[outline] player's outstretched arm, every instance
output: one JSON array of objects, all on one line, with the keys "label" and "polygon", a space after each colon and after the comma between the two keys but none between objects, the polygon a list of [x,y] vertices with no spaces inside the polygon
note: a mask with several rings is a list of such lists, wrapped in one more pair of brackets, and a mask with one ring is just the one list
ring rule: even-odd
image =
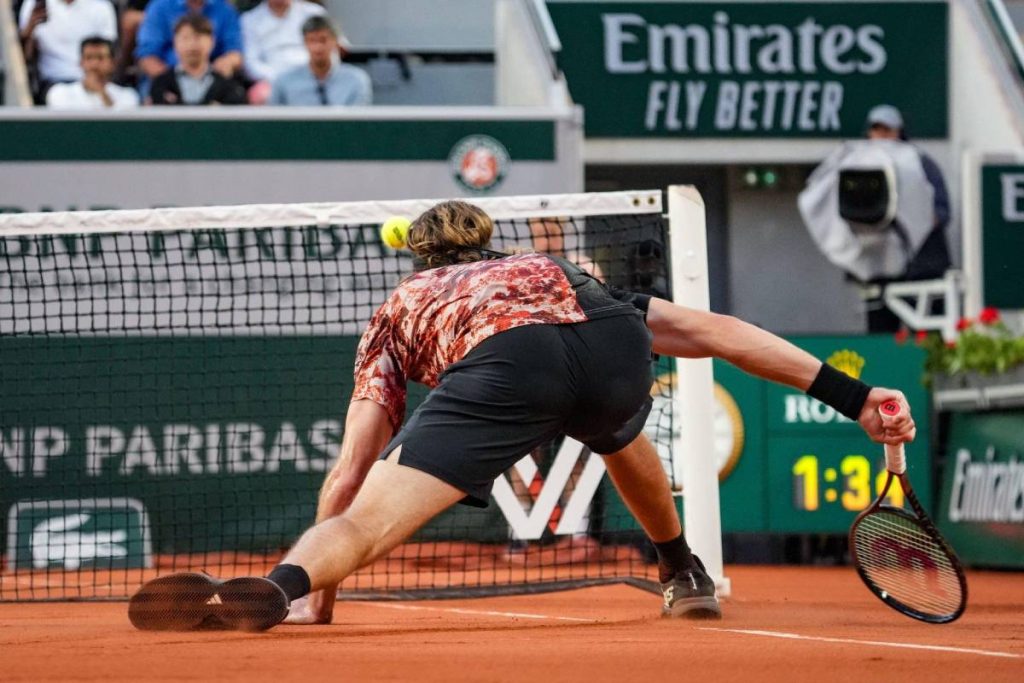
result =
[{"label": "player's outstretched arm", "polygon": [[[375,402],[365,399],[351,402],[347,415],[344,436],[339,456],[325,480],[320,492],[316,519],[317,523],[340,514],[350,506],[371,467],[392,436],[393,429],[386,410]],[[317,624],[330,623],[336,595],[337,586],[312,593],[308,596],[292,603],[285,623],[300,624]]]},{"label": "player's outstretched arm", "polygon": [[[651,298],[647,314],[647,325],[654,335],[653,346],[656,353],[685,358],[718,357],[753,375],[805,391],[822,383],[823,365],[817,358],[780,337],[734,317],[690,309],[658,298]],[[840,411],[858,422],[873,441],[894,444],[912,440],[916,432],[909,406],[901,392],[878,387],[869,390],[865,387],[866,396],[861,393],[862,407]],[[899,421],[883,427],[877,409],[886,400],[898,400],[905,409]],[[835,375],[836,371],[832,371],[832,382],[849,381]],[[844,398],[840,387],[833,394],[838,399]],[[836,388],[825,381],[826,390]]]}]

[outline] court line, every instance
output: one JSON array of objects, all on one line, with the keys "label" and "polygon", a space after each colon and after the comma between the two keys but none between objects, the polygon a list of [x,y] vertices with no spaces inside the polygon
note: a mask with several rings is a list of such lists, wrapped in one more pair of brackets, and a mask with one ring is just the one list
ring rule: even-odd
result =
[{"label": "court line", "polygon": [[554,620],[587,623],[597,623],[601,620],[594,619],[526,613],[485,610],[479,610],[460,608],[453,608],[400,604],[381,602],[356,602],[351,604],[372,605],[372,606],[404,610],[431,611],[473,615],[543,620]]},{"label": "court line", "polygon": [[702,627],[698,630],[734,633],[787,639],[849,644],[856,644],[885,647],[972,654],[984,656],[1006,658],[1024,658],[1024,655],[1018,654],[969,648],[947,646],[853,639],[818,636],[809,636],[791,633],[760,630],[733,629],[709,627]]}]

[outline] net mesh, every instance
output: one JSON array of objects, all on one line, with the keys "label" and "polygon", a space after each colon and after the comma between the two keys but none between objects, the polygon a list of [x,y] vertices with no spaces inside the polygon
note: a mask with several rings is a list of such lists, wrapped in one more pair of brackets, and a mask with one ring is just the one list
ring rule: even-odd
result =
[{"label": "net mesh", "polygon": [[[54,216],[30,230],[12,230],[0,220],[0,517],[2,561],[0,600],[124,599],[154,575],[198,569],[220,577],[266,573],[314,518],[318,488],[341,442],[358,337],[376,308],[411,267],[409,255],[380,245],[377,220],[237,221],[247,227],[203,227],[202,216],[231,219],[198,209],[145,216]],[[625,578],[654,579],[651,550],[603,473],[602,461],[569,439],[558,439],[527,456],[499,481],[489,509],[453,507],[384,559],[345,580],[341,590],[351,596],[437,596],[551,588]],[[546,200],[535,202],[546,218],[531,218],[527,210],[496,221],[495,249],[529,249],[565,255],[617,286],[667,296],[666,228],[657,201],[649,199],[646,213],[630,211],[552,217],[557,206]],[[655,406],[647,427],[672,476],[671,364],[661,359],[655,368]],[[549,476],[556,485],[565,482],[552,510],[534,506]],[[161,229],[118,231],[117,225],[157,223]],[[408,416],[427,389],[412,386]],[[387,213],[415,215],[411,207],[394,204]]]},{"label": "net mesh", "polygon": [[963,600],[963,589],[957,572],[943,548],[915,521],[904,514],[882,509],[866,516],[854,528],[852,540],[858,564],[864,575],[881,593],[883,598],[891,598],[920,613],[940,617],[958,613]]}]

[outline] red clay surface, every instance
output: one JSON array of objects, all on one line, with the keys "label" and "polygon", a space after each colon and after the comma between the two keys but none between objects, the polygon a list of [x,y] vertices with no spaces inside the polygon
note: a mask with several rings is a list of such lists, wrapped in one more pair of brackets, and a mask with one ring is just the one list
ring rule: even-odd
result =
[{"label": "red clay surface", "polygon": [[[971,573],[969,610],[957,623],[943,626],[925,625],[895,613],[870,595],[850,568],[795,568],[729,567],[734,596],[725,602],[725,618],[715,623],[660,619],[658,597],[632,588],[615,586],[536,596],[410,603],[342,603],[331,626],[281,626],[262,634],[212,632],[159,634],[136,632],[127,620],[125,603],[43,603],[0,604],[0,681],[70,680],[383,681],[702,681],[873,682],[880,681],[1024,681],[1024,573]],[[877,643],[824,642],[708,629],[748,630]],[[1012,656],[1000,657],[974,652],[894,648],[880,643],[975,649]]]}]

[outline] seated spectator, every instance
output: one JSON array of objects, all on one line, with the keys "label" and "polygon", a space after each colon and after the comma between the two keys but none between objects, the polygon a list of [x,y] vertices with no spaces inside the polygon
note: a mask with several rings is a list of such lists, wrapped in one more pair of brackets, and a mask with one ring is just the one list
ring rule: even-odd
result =
[{"label": "seated spectator", "polygon": [[113,41],[117,39],[116,13],[110,0],[25,0],[20,9],[19,24],[27,62],[36,64],[39,82],[38,93],[41,97],[52,83],[79,81],[83,76],[80,64],[80,48],[83,40],[94,35]]},{"label": "seated spectator", "polygon": [[325,15],[323,6],[304,0],[264,0],[258,6],[241,15],[245,65],[248,76],[253,80],[271,83],[285,71],[303,65],[309,59],[303,41],[302,26],[311,17]]},{"label": "seated spectator", "polygon": [[178,20],[173,30],[173,42],[177,65],[153,80],[148,100],[155,105],[196,105],[219,104],[237,105],[246,103],[245,91],[239,83],[214,71],[209,60],[214,42],[214,30],[210,20],[199,14],[185,16]]},{"label": "seated spectator", "polygon": [[302,27],[303,38],[309,57],[308,63],[285,72],[274,82],[268,104],[312,106],[337,105],[367,105],[372,103],[372,88],[369,76],[360,69],[340,62],[338,32],[329,19],[323,16],[315,16],[306,20]]},{"label": "seated spectator", "polygon": [[227,0],[151,0],[147,6],[137,37],[136,56],[139,68],[145,78],[154,79],[178,63],[174,43],[175,30],[182,18],[188,16],[204,16],[213,28],[212,40],[212,70],[224,78],[232,78],[242,66],[242,40],[238,13]]},{"label": "seated spectator", "polygon": [[46,104],[50,109],[71,110],[131,109],[139,106],[138,94],[132,89],[121,87],[110,82],[114,70],[113,43],[105,38],[91,37],[82,41],[80,52],[80,63],[83,74],[82,80],[72,83],[57,83],[48,90],[46,97]]}]

